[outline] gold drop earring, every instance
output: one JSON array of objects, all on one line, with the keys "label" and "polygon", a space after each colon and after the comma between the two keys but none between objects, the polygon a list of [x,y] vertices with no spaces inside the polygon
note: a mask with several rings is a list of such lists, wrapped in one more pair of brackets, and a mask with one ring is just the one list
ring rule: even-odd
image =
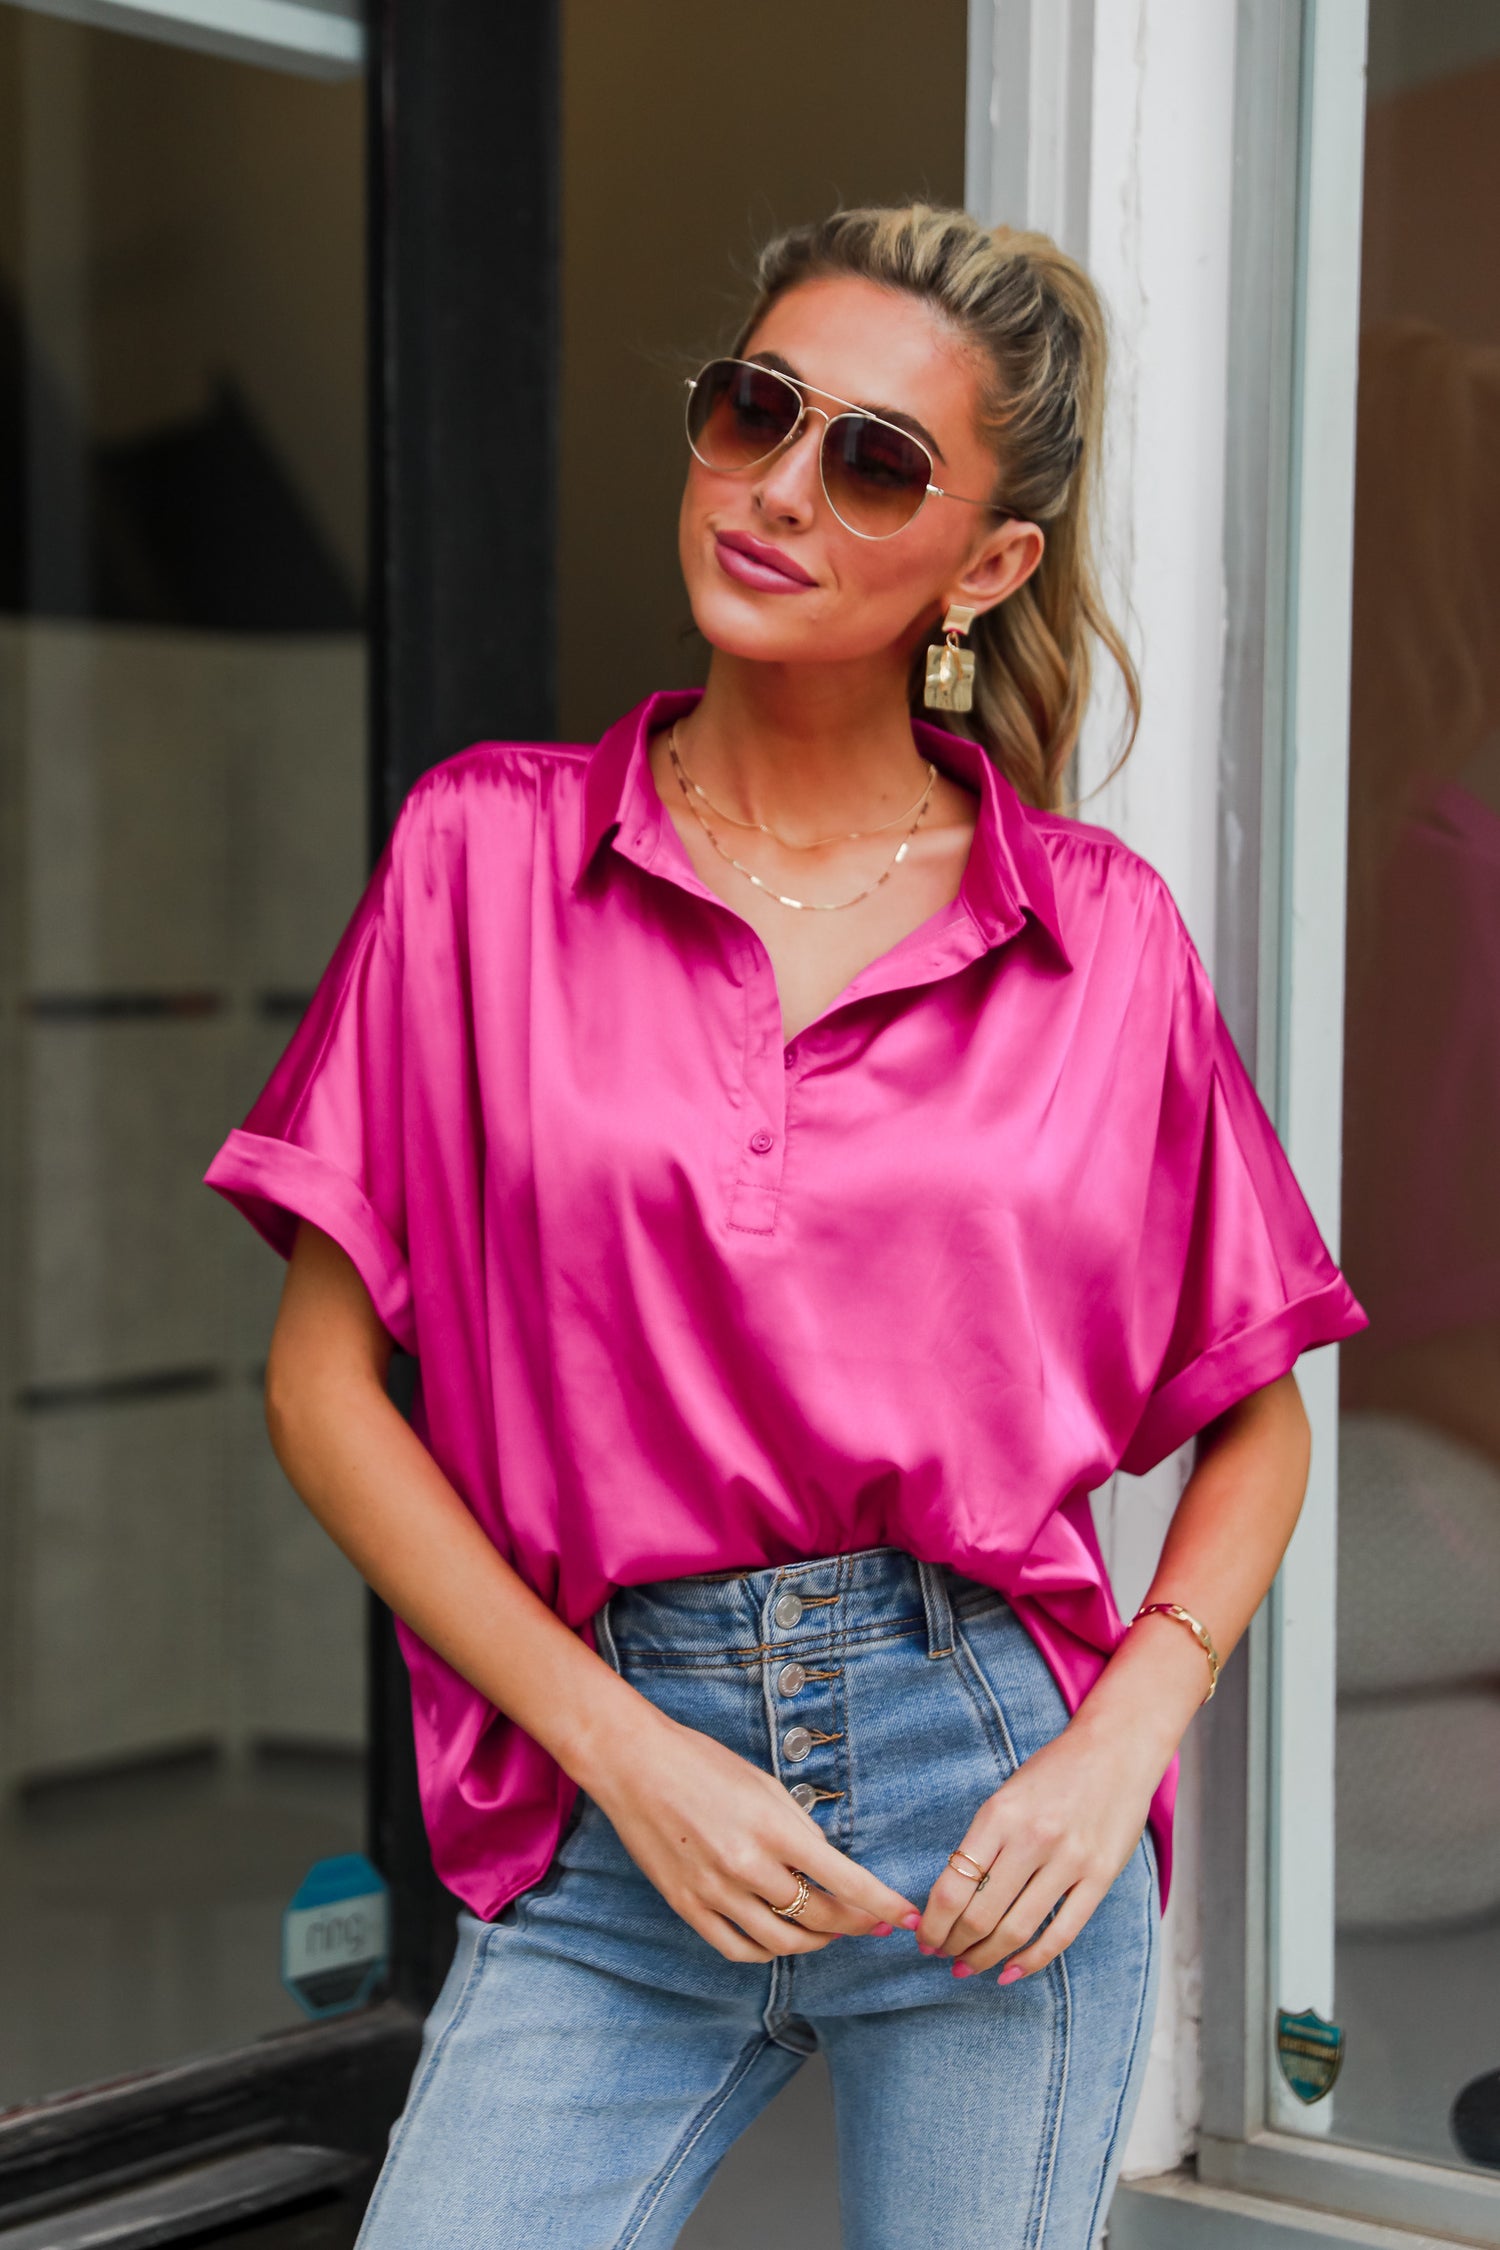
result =
[{"label": "gold drop earring", "polygon": [[951,604],[943,621],[944,644],[928,648],[924,692],[925,707],[966,713],[972,708],[975,653],[959,645],[959,637],[969,631],[976,614],[974,608]]}]

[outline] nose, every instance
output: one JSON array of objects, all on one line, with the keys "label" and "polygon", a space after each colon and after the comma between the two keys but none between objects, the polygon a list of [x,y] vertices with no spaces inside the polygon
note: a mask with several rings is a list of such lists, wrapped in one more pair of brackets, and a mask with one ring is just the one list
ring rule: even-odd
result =
[{"label": "nose", "polygon": [[790,442],[775,455],[757,481],[755,495],[758,506],[769,518],[785,524],[806,524],[813,519],[821,493],[820,449],[829,417],[821,410],[808,406],[805,411],[803,425]]}]

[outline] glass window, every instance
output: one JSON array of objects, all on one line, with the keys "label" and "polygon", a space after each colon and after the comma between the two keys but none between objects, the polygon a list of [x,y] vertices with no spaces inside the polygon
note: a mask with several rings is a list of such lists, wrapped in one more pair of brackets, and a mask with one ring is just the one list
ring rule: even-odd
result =
[{"label": "glass window", "polygon": [[1333,2117],[1339,2139],[1452,2164],[1500,2167],[1500,0],[1436,9],[1423,0],[1374,0],[1370,14],[1356,467],[1341,1258],[1372,1325],[1340,1352],[1335,1988],[1347,2049]]},{"label": "glass window", "polygon": [[359,1582],[283,1481],[265,1437],[259,1386],[279,1280],[276,1264],[200,1180],[208,1159],[262,1082],[357,896],[366,863],[362,83],[316,81],[0,6],[0,1472],[0,2105],[239,2043],[302,2018],[280,1982],[279,1915],[313,1859],[364,1845],[364,1596]]}]

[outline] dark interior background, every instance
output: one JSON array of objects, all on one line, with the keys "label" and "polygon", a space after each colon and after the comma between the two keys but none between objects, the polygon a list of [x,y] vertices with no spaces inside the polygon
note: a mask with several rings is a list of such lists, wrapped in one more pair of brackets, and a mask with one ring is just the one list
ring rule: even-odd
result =
[{"label": "dark interior background", "polygon": [[698,0],[662,0],[625,9],[608,0],[571,0],[564,10],[562,224],[563,383],[558,532],[559,736],[588,742],[648,691],[700,679],[705,654],[692,632],[676,563],[676,517],[683,470],[682,378],[727,340],[748,297],[755,249],[770,232],[849,203],[963,199],[966,13],[962,0],[932,0],[918,15],[898,0],[825,0],[814,12],[792,0],[760,0],[753,10],[704,8]]}]

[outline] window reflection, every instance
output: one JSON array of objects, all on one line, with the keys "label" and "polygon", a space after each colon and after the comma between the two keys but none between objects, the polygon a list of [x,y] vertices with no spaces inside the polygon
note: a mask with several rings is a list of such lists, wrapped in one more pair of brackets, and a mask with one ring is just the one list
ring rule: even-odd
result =
[{"label": "window reflection", "polygon": [[1488,49],[1425,68],[1421,21],[1411,9],[1382,8],[1372,22],[1372,65],[1405,68],[1406,83],[1371,89],[1364,329],[1360,358],[1350,790],[1342,1261],[1372,1326],[1341,1349],[1338,1801],[1338,1997],[1348,2056],[1336,2099],[1340,2136],[1450,2162],[1500,2163],[1500,973],[1500,282],[1477,246],[1462,247],[1467,191],[1496,168],[1500,115],[1500,9],[1490,9]]},{"label": "window reflection", "polygon": [[362,87],[319,84],[0,6],[0,1734],[0,2106],[231,2045],[304,2019],[280,1982],[280,1914],[313,1859],[364,1845],[364,1596],[358,1580],[286,1486],[265,1439],[259,1375],[280,1279],[275,1262],[200,1183],[209,1156],[265,1078],[358,893],[365,863]]}]

